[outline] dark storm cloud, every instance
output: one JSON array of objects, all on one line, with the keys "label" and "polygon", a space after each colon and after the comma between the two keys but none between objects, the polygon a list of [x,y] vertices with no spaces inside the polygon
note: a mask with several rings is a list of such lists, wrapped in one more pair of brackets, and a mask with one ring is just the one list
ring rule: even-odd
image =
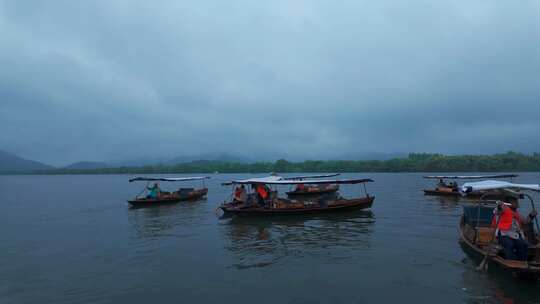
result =
[{"label": "dark storm cloud", "polygon": [[58,164],[84,159],[107,160],[154,156],[171,156],[217,151],[226,151],[257,157],[326,158],[360,152],[432,151],[448,153],[489,153],[509,150],[538,151],[540,78],[540,4],[536,1],[507,2],[503,1],[405,1],[105,1],[77,2],[3,1],[0,5],[0,125],[2,132],[0,147],[26,156]]}]

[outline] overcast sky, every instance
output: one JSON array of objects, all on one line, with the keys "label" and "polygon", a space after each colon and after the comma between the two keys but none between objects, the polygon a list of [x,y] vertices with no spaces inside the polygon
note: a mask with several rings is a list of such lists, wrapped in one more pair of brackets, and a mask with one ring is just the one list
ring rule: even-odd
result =
[{"label": "overcast sky", "polygon": [[57,165],[82,160],[108,161],[144,157],[166,157],[212,152],[228,152],[258,158],[322,159],[367,152],[493,153],[514,150],[525,152],[540,151],[540,1],[472,1],[468,0],[426,1],[251,0],[143,1],[126,0],[80,1],[0,1],[0,148],[26,157]]}]

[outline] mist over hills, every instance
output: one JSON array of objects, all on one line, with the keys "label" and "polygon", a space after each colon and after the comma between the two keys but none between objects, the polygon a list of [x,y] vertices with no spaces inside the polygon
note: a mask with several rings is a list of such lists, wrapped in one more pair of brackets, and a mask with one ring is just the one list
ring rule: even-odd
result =
[{"label": "mist over hills", "polygon": [[361,154],[356,154],[337,159],[315,160],[289,160],[282,158],[275,160],[251,160],[241,157],[224,153],[213,153],[195,156],[183,156],[158,160],[140,160],[136,162],[127,162],[123,164],[88,161],[77,162],[63,167],[54,167],[38,162],[22,158],[10,153],[0,152],[0,174],[122,174],[145,173],[153,174],[172,173],[193,173],[212,172],[235,173],[249,172],[253,173],[272,172],[495,172],[540,171],[540,153],[525,154],[511,151],[502,154],[482,155],[446,155],[434,153],[410,153],[401,158],[401,154],[394,155],[377,153],[371,155],[380,159],[362,159]]},{"label": "mist over hills", "polygon": [[236,163],[246,163],[255,161],[246,157],[233,155],[226,153],[208,153],[197,155],[180,156],[169,158],[164,157],[160,158],[144,157],[132,160],[107,162],[97,161],[80,161],[64,166],[53,166],[36,161],[23,158],[11,153],[0,150],[0,172],[12,172],[33,171],[52,170],[56,169],[79,170],[96,169],[116,167],[136,167],[162,165],[166,166],[200,161],[212,161]]},{"label": "mist over hills", "polygon": [[69,165],[62,168],[65,169],[95,169],[106,168],[110,167],[110,165],[106,163],[102,162],[82,161],[81,161]]},{"label": "mist over hills", "polygon": [[4,151],[0,150],[0,171],[15,171],[13,172],[22,171],[47,170],[55,169],[55,167],[36,161],[23,158],[11,153]]},{"label": "mist over hills", "polygon": [[164,157],[143,157],[133,160],[110,162],[109,165],[116,167],[133,167],[153,165],[171,165],[183,163],[186,163],[203,160],[210,161],[233,162],[238,163],[246,163],[255,161],[247,157],[225,153],[215,152],[217,153],[207,153],[196,155],[190,155],[171,157],[168,158]]}]

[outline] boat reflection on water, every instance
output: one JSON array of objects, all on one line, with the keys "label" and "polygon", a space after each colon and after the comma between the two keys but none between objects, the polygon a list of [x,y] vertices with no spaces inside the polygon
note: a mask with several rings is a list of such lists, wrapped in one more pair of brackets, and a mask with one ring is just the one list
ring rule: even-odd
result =
[{"label": "boat reflection on water", "polygon": [[173,230],[177,227],[185,228],[190,226],[191,222],[193,225],[205,215],[200,212],[205,201],[206,203],[206,198],[195,201],[188,201],[170,205],[159,205],[142,208],[132,207],[128,209],[128,220],[132,229],[135,233],[137,238],[152,239],[169,235],[173,235]]},{"label": "boat reflection on water", "polygon": [[465,303],[502,303],[506,304],[517,303],[540,303],[538,302],[530,302],[530,299],[540,299],[540,281],[522,280],[516,279],[510,276],[498,267],[489,267],[487,272],[482,272],[475,270],[480,261],[466,257],[463,261],[465,265],[465,270],[462,275],[463,282],[462,289],[464,293]]},{"label": "boat reflection on water", "polygon": [[[432,200],[438,202],[440,205],[441,209],[446,210],[456,210],[461,208],[460,202],[459,199],[457,199],[453,197],[439,197],[436,196],[432,197]],[[465,203],[466,205],[466,202],[461,202],[461,204]]]},{"label": "boat reflection on water", "polygon": [[306,258],[323,255],[328,257],[336,262],[358,255],[359,250],[370,248],[370,238],[375,220],[375,215],[371,211],[357,210],[351,212],[328,214],[317,216],[284,216],[260,217],[233,217],[224,219],[222,224],[226,242],[226,249],[230,251],[236,260],[232,267],[240,269],[256,267],[264,267],[276,264],[285,259]]}]

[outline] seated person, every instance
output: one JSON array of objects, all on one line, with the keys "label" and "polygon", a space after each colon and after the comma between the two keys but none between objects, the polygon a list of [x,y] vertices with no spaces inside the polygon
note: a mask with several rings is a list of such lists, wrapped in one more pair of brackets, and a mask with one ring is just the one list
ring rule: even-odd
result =
[{"label": "seated person", "polygon": [[235,203],[241,204],[246,202],[247,195],[246,192],[244,185],[240,185],[242,186],[236,188],[235,191],[233,201]]},{"label": "seated person", "polygon": [[517,210],[519,203],[517,198],[511,197],[507,197],[505,200],[510,204],[499,201],[493,212],[495,216],[493,218],[492,223],[492,227],[496,228],[496,233],[499,239],[499,242],[503,248],[505,257],[504,259],[526,261],[527,259],[527,254],[528,244],[525,239],[522,228],[526,224],[532,221],[537,214],[538,213],[534,210],[525,218],[520,215]]},{"label": "seated person", "polygon": [[154,183],[152,187],[147,187],[147,190],[149,190],[149,195],[148,193],[147,198],[155,199],[160,197],[161,191],[159,187],[158,183]]},{"label": "seated person", "polygon": [[452,190],[452,183],[447,184],[444,180],[440,179],[437,185],[436,190],[441,191],[447,192],[451,192]]},{"label": "seated person", "polygon": [[445,183],[443,179],[439,179],[439,183],[438,181],[437,187],[445,188],[448,187],[446,183]]}]

